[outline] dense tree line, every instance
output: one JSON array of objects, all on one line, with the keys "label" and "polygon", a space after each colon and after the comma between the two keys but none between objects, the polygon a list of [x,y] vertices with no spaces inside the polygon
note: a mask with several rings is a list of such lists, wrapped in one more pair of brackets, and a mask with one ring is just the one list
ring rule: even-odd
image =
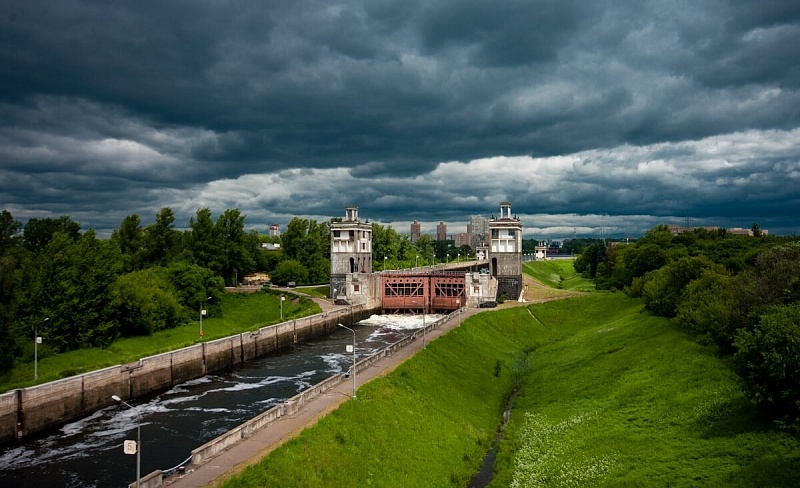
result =
[{"label": "dense tree line", "polygon": [[[144,226],[139,215],[127,215],[107,239],[100,239],[92,229],[82,232],[80,224],[67,217],[31,219],[24,225],[4,209],[0,215],[0,370],[11,368],[15,359],[28,360],[32,357],[34,332],[48,339],[41,346],[41,355],[88,347],[104,347],[119,337],[146,335],[197,319],[199,309],[207,309],[211,315],[219,314],[218,302],[224,287],[241,281],[244,276],[255,271],[268,272],[274,283],[323,284],[330,279],[330,223],[293,217],[281,237],[268,237],[245,229],[245,216],[236,209],[228,209],[215,218],[209,208],[200,209],[189,220],[187,230],[176,230],[174,212],[166,206],[156,214],[152,224]],[[435,241],[425,234],[415,244],[389,227],[373,224],[373,260],[377,270],[426,265],[469,255],[469,248],[455,248],[451,241]],[[264,250],[261,245],[266,242],[280,243],[280,250]]]},{"label": "dense tree line", "polygon": [[224,286],[269,263],[260,247],[261,238],[257,233],[244,231],[244,216],[236,209],[226,210],[214,220],[209,209],[201,209],[190,221],[188,230],[180,231],[174,228],[174,214],[170,208],[162,208],[151,225],[143,226],[138,215],[126,216],[108,239],[100,239],[92,229],[82,232],[80,224],[65,216],[57,218],[33,218],[23,225],[4,209],[0,215],[0,369],[11,368],[15,359],[27,360],[32,354],[34,333],[47,338],[40,347],[43,355],[88,347],[105,347],[118,337],[144,335],[197,319],[199,309],[204,308],[212,314],[219,313],[218,302]]},{"label": "dense tree line", "polygon": [[795,237],[765,236],[755,224],[753,236],[732,235],[723,229],[713,230],[698,229],[674,235],[667,226],[660,225],[650,230],[634,244],[605,246],[601,241],[585,249],[575,262],[575,270],[594,279],[598,288],[623,290],[629,295],[642,298],[646,309],[654,314],[671,318],[695,333],[700,340],[717,344],[724,353],[731,354],[747,395],[773,418],[800,428],[800,240]]}]

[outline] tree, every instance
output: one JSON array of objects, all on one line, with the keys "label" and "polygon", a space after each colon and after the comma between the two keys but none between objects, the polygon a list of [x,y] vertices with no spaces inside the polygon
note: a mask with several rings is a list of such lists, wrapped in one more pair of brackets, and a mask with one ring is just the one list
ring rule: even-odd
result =
[{"label": "tree", "polygon": [[295,260],[285,260],[278,264],[278,265],[271,275],[272,282],[281,285],[286,285],[290,282],[301,283],[307,282],[308,278],[308,271],[302,264]]},{"label": "tree", "polygon": [[179,325],[182,314],[181,308],[172,285],[155,267],[144,270],[135,271],[118,277],[110,293],[111,305],[115,313],[120,333],[124,336],[147,335],[160,330],[171,328]]},{"label": "tree", "polygon": [[415,243],[417,250],[417,254],[420,256],[419,265],[428,264],[433,264],[432,262],[434,254],[434,242],[430,235],[424,234],[419,236],[419,237]]},{"label": "tree", "polygon": [[761,317],[754,330],[741,329],[736,336],[736,352],[734,357],[739,373],[743,380],[746,394],[756,403],[766,409],[772,416],[796,423],[800,415],[800,302],[790,305],[775,307]]},{"label": "tree", "polygon": [[37,255],[31,254],[27,257],[20,270],[18,283],[27,287],[20,307],[24,321],[18,324],[23,331],[29,330],[33,321],[41,322],[45,317],[50,318],[44,326],[42,335],[48,337],[48,344],[58,351],[64,351],[86,347],[103,346],[108,344],[117,336],[116,324],[107,306],[109,302],[109,290],[120,270],[121,260],[118,247],[108,241],[100,241],[93,230],[89,230],[75,241],[65,232],[56,232],[44,250]]},{"label": "tree", "polygon": [[664,266],[645,275],[642,296],[644,300],[646,309],[657,315],[671,317],[676,315],[684,289],[691,281],[700,278],[704,271],[712,269],[719,273],[722,269],[703,256],[697,257],[685,257]]},{"label": "tree", "polygon": [[191,232],[188,239],[188,249],[193,257],[193,261],[200,266],[210,269],[219,275],[222,272],[224,259],[222,243],[212,218],[212,214],[210,208],[204,208],[197,211],[196,216],[190,219],[190,224]]},{"label": "tree", "polygon": [[244,222],[245,216],[240,214],[239,209],[228,209],[218,217],[214,230],[214,234],[219,241],[221,262],[221,273],[226,282],[235,286],[239,277],[253,271],[255,264],[247,248],[247,235],[244,229]]},{"label": "tree", "polygon": [[733,284],[731,277],[724,273],[713,269],[705,269],[699,277],[686,285],[677,308],[676,318],[679,323],[710,339],[727,350],[731,352],[737,325],[733,316],[733,312],[735,300]]},{"label": "tree", "polygon": [[136,214],[132,214],[124,218],[121,223],[119,229],[113,230],[111,240],[117,243],[123,256],[127,260],[126,269],[136,269],[141,266],[143,241],[144,232],[141,226],[140,217]]},{"label": "tree", "polygon": [[17,242],[19,233],[22,228],[22,223],[14,219],[11,213],[4,209],[0,214],[0,255],[4,254],[8,250],[10,250]]},{"label": "tree", "polygon": [[12,214],[4,209],[0,214],[0,371],[10,368],[13,364],[13,359],[18,350],[11,334],[11,329],[16,313],[17,291],[13,278],[18,265],[18,235],[23,225],[13,218]]},{"label": "tree", "polygon": [[[327,224],[319,224],[315,221],[307,219],[293,218],[287,226],[286,232],[282,234],[282,252],[285,259],[294,260],[305,269],[305,279],[287,280],[302,283],[312,282],[321,283],[330,280],[330,230]],[[273,279],[278,270],[280,263],[273,273]]]},{"label": "tree", "polygon": [[185,317],[191,319],[197,316],[197,311],[203,308],[207,308],[210,315],[215,315],[219,310],[219,299],[224,291],[224,280],[207,268],[182,260],[173,260],[165,270],[166,277],[172,283],[179,302],[184,308]]},{"label": "tree", "polygon": [[148,226],[144,229],[143,238],[143,248],[142,252],[143,260],[143,265],[153,265],[164,266],[171,259],[180,252],[178,248],[180,236],[178,232],[172,228],[175,218],[172,209],[168,207],[163,207],[156,216],[155,223]]},{"label": "tree", "polygon": [[25,225],[23,232],[23,245],[29,250],[34,253],[38,253],[42,252],[57,232],[61,232],[71,239],[76,241],[80,236],[80,225],[66,216],[62,216],[56,219],[52,218],[37,219],[32,217]]}]

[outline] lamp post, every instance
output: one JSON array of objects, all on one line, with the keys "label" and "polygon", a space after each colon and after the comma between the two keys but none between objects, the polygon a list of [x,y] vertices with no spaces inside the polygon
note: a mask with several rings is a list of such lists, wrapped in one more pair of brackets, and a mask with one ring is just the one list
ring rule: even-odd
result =
[{"label": "lamp post", "polygon": [[283,321],[283,303],[285,300],[285,296],[282,295],[280,298],[280,317],[282,323]]},{"label": "lamp post", "polygon": [[353,399],[356,399],[356,340],[355,331],[352,329],[343,325],[342,323],[337,324],[341,327],[351,331],[353,334],[353,346],[352,344],[353,352],[353,374],[352,372],[353,380],[353,396],[352,394]]},{"label": "lamp post", "polygon": [[386,267],[387,256],[384,256],[383,261],[383,271],[385,271]]},{"label": "lamp post", "polygon": [[[203,310],[204,303],[201,303],[200,310],[200,327],[199,334],[202,338],[203,334],[203,317],[207,312],[204,308]],[[206,301],[211,300],[212,297],[208,296],[210,297],[207,297]]]},{"label": "lamp post", "polygon": [[[38,330],[37,323],[34,323],[34,379],[38,381],[38,345],[42,340],[38,334]],[[42,322],[47,322],[49,319],[49,317],[45,317]]]},{"label": "lamp post", "polygon": [[419,255],[416,255],[415,258],[415,269],[418,265],[417,262],[418,264]]},{"label": "lamp post", "polygon": [[112,399],[116,401],[121,403],[130,408],[136,413],[137,417],[137,430],[136,453],[137,458],[136,461],[136,484],[137,488],[141,487],[140,486],[141,474],[141,416],[138,410],[134,407],[129,404],[116,395],[112,395]]}]

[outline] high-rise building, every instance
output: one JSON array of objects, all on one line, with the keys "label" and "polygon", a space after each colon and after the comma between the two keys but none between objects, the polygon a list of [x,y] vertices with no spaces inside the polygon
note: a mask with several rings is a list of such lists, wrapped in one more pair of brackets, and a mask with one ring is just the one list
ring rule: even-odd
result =
[{"label": "high-rise building", "polygon": [[454,239],[454,244],[457,249],[463,246],[470,246],[470,235],[467,233],[457,233],[453,235]]},{"label": "high-rise building", "polygon": [[437,225],[437,240],[441,241],[446,240],[447,240],[447,232],[446,225],[443,221],[439,221],[441,222]]},{"label": "high-rise building", "polygon": [[474,250],[479,246],[487,244],[486,239],[488,232],[488,220],[482,216],[478,215],[474,215],[470,217],[470,222],[467,226],[467,233],[470,235],[469,244]]},{"label": "high-rise building", "polygon": [[411,224],[411,242],[415,242],[419,239],[420,235],[421,226],[417,220],[413,220],[415,221]]}]

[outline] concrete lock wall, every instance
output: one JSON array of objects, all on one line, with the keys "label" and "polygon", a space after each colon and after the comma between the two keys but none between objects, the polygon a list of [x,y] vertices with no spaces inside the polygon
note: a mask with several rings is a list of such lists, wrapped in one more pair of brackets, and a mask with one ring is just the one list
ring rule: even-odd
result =
[{"label": "concrete lock wall", "polygon": [[126,394],[128,390],[128,381],[127,374],[123,374],[122,370],[122,366],[114,366],[105,369],[92,372],[82,375],[83,381],[83,410],[84,414],[95,411],[110,404],[112,395],[117,395]]},{"label": "concrete lock wall", "polygon": [[5,443],[74,420],[113,403],[112,394],[128,400],[166,390],[176,384],[214,372],[238,366],[245,362],[330,332],[340,323],[350,325],[380,310],[358,306],[289,321],[236,335],[141,359],[134,363],[113,367],[6,393],[0,396],[0,443]]},{"label": "concrete lock wall", "polygon": [[77,418],[83,414],[82,406],[83,378],[78,376],[25,389],[21,391],[20,400],[20,416],[19,420],[22,437],[52,425],[56,425],[69,419]]},{"label": "concrete lock wall", "polygon": [[18,394],[17,391],[11,391],[0,395],[0,439],[15,439],[17,435]]}]

